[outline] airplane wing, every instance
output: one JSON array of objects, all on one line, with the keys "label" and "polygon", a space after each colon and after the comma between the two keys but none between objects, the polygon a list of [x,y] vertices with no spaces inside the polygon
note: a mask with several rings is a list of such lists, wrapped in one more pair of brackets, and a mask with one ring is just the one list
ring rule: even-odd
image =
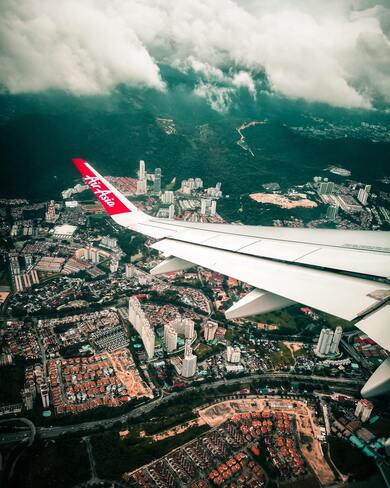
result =
[{"label": "airplane wing", "polygon": [[[158,240],[151,247],[162,253],[166,259],[152,270],[151,274],[159,274],[186,269],[198,265],[253,285],[255,289],[225,312],[227,318],[238,318],[267,312],[285,307],[294,303],[300,303],[350,321],[355,320],[358,327],[385,349],[390,350],[390,240],[389,232],[282,228],[225,224],[194,223],[151,217],[139,210],[84,160],[75,159],[74,163],[84,179],[111,217],[119,224]],[[375,393],[382,388],[384,382],[376,382]],[[365,394],[370,395],[370,388]]]}]

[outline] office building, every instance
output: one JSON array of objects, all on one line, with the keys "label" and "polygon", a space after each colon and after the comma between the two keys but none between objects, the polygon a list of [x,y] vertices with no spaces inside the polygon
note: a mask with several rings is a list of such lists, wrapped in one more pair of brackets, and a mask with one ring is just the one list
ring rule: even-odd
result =
[{"label": "office building", "polygon": [[326,217],[330,220],[333,221],[337,216],[339,207],[336,205],[329,205],[327,209]]},{"label": "office building", "polygon": [[148,320],[141,307],[141,304],[136,296],[132,296],[129,300],[129,321],[133,326],[140,336],[144,346],[148,359],[150,359],[154,356],[155,348],[155,336],[154,331],[151,326]]},{"label": "office building", "polygon": [[204,338],[206,341],[210,341],[214,340],[215,336],[215,334],[218,328],[218,324],[215,322],[209,321],[205,324],[204,328],[203,333],[204,331]]},{"label": "office building", "polygon": [[175,213],[175,208],[174,204],[171,204],[168,209],[168,218],[170,219],[174,219]]},{"label": "office building", "polygon": [[240,363],[241,352],[239,347],[237,346],[227,346],[226,351],[226,358],[228,362],[233,363]]},{"label": "office building", "polygon": [[355,416],[361,419],[363,421],[361,422],[365,422],[370,418],[373,408],[373,403],[370,401],[366,399],[360,399],[357,403],[355,411]]},{"label": "office building", "polygon": [[182,364],[182,376],[186,378],[189,378],[194,376],[196,372],[197,363],[197,359],[196,355],[193,354],[191,346],[191,341],[190,339],[186,339],[185,343],[185,347],[184,356]]}]

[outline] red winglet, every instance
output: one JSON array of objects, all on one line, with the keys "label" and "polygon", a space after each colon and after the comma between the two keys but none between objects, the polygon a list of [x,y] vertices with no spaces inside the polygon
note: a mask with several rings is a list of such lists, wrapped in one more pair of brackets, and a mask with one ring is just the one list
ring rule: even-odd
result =
[{"label": "red winglet", "polygon": [[122,213],[129,213],[131,211],[118,197],[112,189],[108,187],[105,179],[95,171],[93,169],[85,160],[74,158],[73,162],[83,178],[85,182],[93,192],[104,208],[109,215],[114,215]]}]

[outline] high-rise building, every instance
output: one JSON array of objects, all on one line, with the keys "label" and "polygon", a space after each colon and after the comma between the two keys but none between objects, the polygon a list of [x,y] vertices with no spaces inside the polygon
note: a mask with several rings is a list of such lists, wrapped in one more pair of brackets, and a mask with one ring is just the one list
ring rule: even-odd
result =
[{"label": "high-rise building", "polygon": [[364,422],[368,420],[374,407],[372,402],[366,399],[360,399],[357,403],[355,411],[355,416],[359,418]]},{"label": "high-rise building", "polygon": [[146,179],[145,163],[144,160],[140,160],[139,167],[138,178],[139,180],[143,180]]},{"label": "high-rise building", "polygon": [[186,378],[189,378],[195,375],[196,371],[197,363],[197,359],[196,355],[193,354],[191,346],[191,339],[186,339],[185,343],[185,347],[184,356],[182,364],[182,376]]},{"label": "high-rise building", "polygon": [[115,249],[118,247],[117,240],[118,239],[108,236],[104,236],[101,241],[101,245],[110,249]]},{"label": "high-rise building", "polygon": [[112,259],[110,262],[110,272],[112,273],[116,273],[118,270],[119,264],[117,259]]},{"label": "high-rise building", "polygon": [[134,275],[134,269],[132,265],[128,263],[126,263],[125,268],[125,275],[127,279],[132,278]]},{"label": "high-rise building", "polygon": [[56,205],[54,201],[52,199],[48,205],[48,206],[47,210],[45,214],[45,221],[49,223],[54,223],[58,219],[58,215],[56,213]]},{"label": "high-rise building", "polygon": [[333,332],[330,328],[322,328],[320,335],[317,345],[316,350],[317,353],[323,356],[329,355],[333,355],[338,354],[339,350],[339,344],[341,340],[343,331],[342,327],[338,326],[333,334]]},{"label": "high-rise building", "polygon": [[129,320],[136,330],[140,336],[147,354],[149,360],[154,356],[155,346],[155,336],[154,331],[151,326],[141,307],[139,300],[136,296],[129,297]]},{"label": "high-rise building", "polygon": [[215,322],[209,321],[205,324],[204,329],[204,337],[206,341],[211,341],[214,339],[215,335],[216,332],[218,328],[218,324]]},{"label": "high-rise building", "polygon": [[146,194],[147,192],[147,182],[146,178],[142,179],[139,179],[137,182],[137,186],[136,193],[139,195]]},{"label": "high-rise building", "polygon": [[196,177],[194,181],[195,181],[195,189],[199,189],[203,188],[203,180],[201,178],[197,177]]},{"label": "high-rise building", "polygon": [[333,332],[332,330],[327,328],[323,328],[321,331],[317,346],[317,350],[319,354],[324,355],[325,355],[329,354],[330,348],[332,342],[333,336]]},{"label": "high-rise building", "polygon": [[216,187],[216,188],[219,192],[221,189],[221,182],[217,182]]},{"label": "high-rise building", "polygon": [[362,205],[366,205],[367,204],[368,196],[368,192],[364,189],[359,189],[358,195],[358,199],[359,201]]},{"label": "high-rise building", "polygon": [[215,216],[216,214],[217,201],[216,200],[212,200],[211,202],[210,213],[211,216]]},{"label": "high-rise building", "polygon": [[194,321],[188,318],[178,318],[173,320],[169,323],[170,327],[174,329],[177,333],[177,334],[182,335],[187,339],[192,339],[194,335]]},{"label": "high-rise building", "polygon": [[161,168],[156,168],[154,174],[153,188],[153,192],[156,194],[160,194],[161,190]]},{"label": "high-rise building", "polygon": [[26,410],[32,410],[33,406],[33,403],[34,399],[31,391],[29,388],[25,388],[21,393],[23,401],[24,407],[25,405]]},{"label": "high-rise building", "polygon": [[237,346],[227,346],[226,351],[226,358],[228,362],[233,363],[238,363],[240,362],[241,354],[240,348]]},{"label": "high-rise building", "polygon": [[324,181],[320,183],[318,192],[321,194],[325,195],[328,194],[332,194],[334,190],[335,184],[332,182],[326,181]]},{"label": "high-rise building", "polygon": [[371,185],[365,185],[364,191],[365,190],[367,194],[369,194],[371,190]]},{"label": "high-rise building", "polygon": [[335,219],[337,216],[339,207],[336,205],[329,205],[327,209],[326,217],[330,220],[335,220]]},{"label": "high-rise building", "polygon": [[170,204],[174,203],[174,192],[172,191],[166,191],[160,196],[162,203],[166,204]]},{"label": "high-rise building", "polygon": [[50,403],[49,394],[49,387],[47,383],[43,382],[40,385],[40,390],[43,407],[44,408],[49,408]]},{"label": "high-rise building", "polygon": [[330,354],[337,354],[339,351],[339,344],[341,340],[342,336],[343,330],[341,326],[337,326],[333,335],[333,336],[329,351]]},{"label": "high-rise building", "polygon": [[200,212],[202,215],[206,215],[209,204],[209,199],[201,199],[201,207]]},{"label": "high-rise building", "polygon": [[164,325],[164,342],[166,346],[167,352],[171,352],[174,351],[177,347],[177,343],[178,333],[174,329],[169,323]]},{"label": "high-rise building", "polygon": [[168,209],[168,218],[170,219],[174,219],[175,213],[175,208],[174,204],[171,204]]}]

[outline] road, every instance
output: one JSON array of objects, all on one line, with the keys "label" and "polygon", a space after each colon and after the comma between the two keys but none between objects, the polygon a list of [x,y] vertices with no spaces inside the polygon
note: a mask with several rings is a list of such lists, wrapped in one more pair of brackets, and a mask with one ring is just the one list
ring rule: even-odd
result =
[{"label": "road", "polygon": [[[189,392],[212,390],[217,389],[222,386],[238,385],[245,385],[250,381],[284,379],[303,382],[316,383],[325,383],[329,385],[340,385],[349,386],[356,389],[364,383],[355,379],[338,378],[309,375],[297,375],[286,373],[270,373],[266,374],[259,374],[238,378],[234,378],[226,380],[219,380],[213,383],[205,383],[200,385],[189,387],[184,390],[160,397],[154,400],[146,402],[134,408],[131,412],[112,418],[86,422],[66,426],[46,427],[37,427],[37,433],[41,439],[52,439],[68,433],[87,434],[97,429],[102,427],[106,429],[112,428],[114,424],[118,423],[125,424],[129,419],[133,419],[144,416],[158,406],[164,404],[173,399],[178,398]],[[0,444],[21,441],[25,433],[21,432],[16,432],[11,434],[2,434],[0,437]]]}]

